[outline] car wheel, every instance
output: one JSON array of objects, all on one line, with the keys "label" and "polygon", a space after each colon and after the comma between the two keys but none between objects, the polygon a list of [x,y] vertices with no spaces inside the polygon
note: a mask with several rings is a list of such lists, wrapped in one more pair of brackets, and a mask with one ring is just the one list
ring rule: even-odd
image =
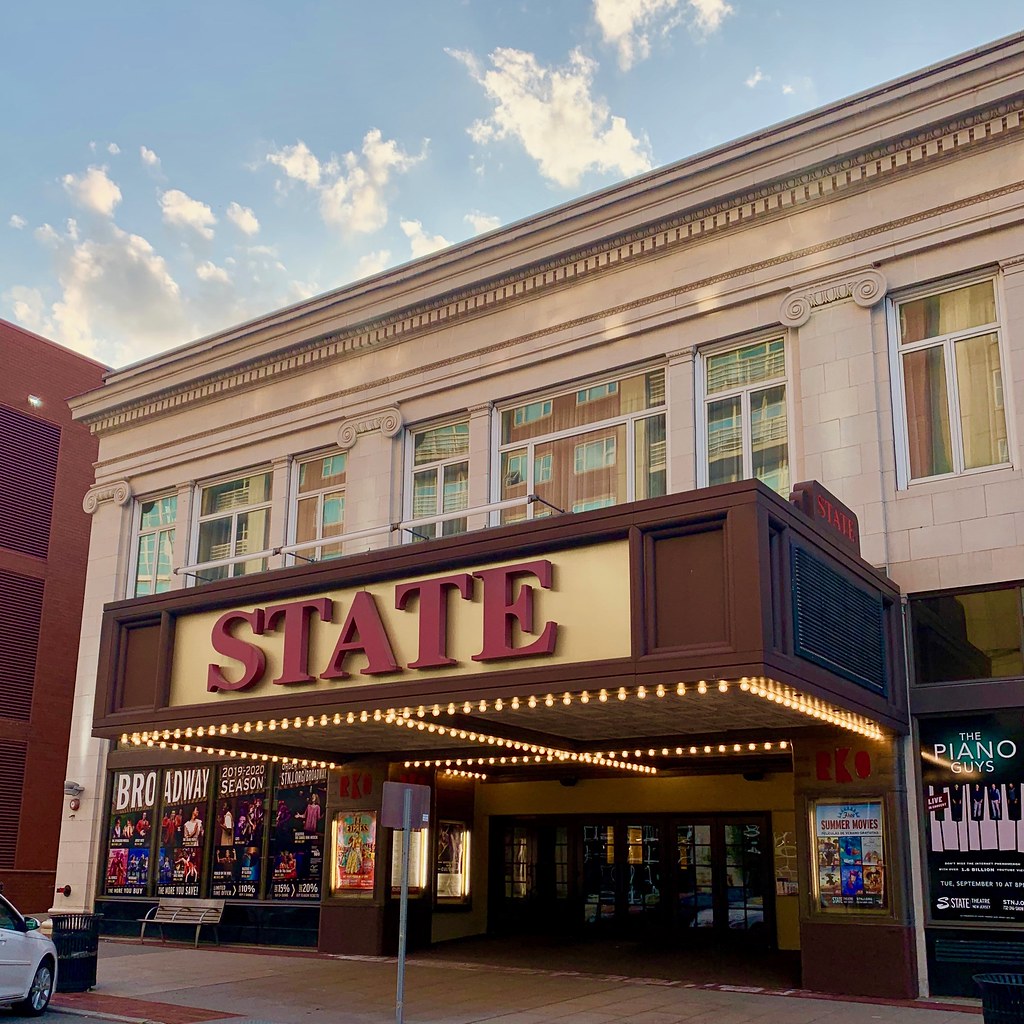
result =
[{"label": "car wheel", "polygon": [[37,969],[27,996],[24,1000],[14,1004],[14,1009],[17,1013],[28,1016],[39,1016],[46,1010],[53,992],[54,981],[53,968],[50,960],[44,960]]}]

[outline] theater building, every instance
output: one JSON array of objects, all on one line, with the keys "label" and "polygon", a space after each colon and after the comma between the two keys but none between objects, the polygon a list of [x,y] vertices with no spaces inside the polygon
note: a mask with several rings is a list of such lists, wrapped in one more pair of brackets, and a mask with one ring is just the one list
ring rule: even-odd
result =
[{"label": "theater building", "polygon": [[[1024,866],[1019,853],[1020,581],[1024,579],[1024,492],[1018,443],[1024,321],[1022,191],[1024,36],[1016,36],[385,273],[108,375],[103,387],[72,403],[101,446],[91,491],[92,550],[69,775],[87,786],[80,811],[63,825],[57,909],[97,906],[110,930],[130,934],[157,897],[224,898],[223,938],[367,954],[393,950],[397,919],[394,833],[380,822],[384,781],[430,785],[432,817],[413,845],[413,944],[486,934],[638,937],[686,952],[712,943],[753,957],[794,950],[808,989],[907,997],[994,962],[1022,939],[1015,902],[999,894]],[[998,846],[1002,867],[967,897],[959,891],[964,863]]]}]

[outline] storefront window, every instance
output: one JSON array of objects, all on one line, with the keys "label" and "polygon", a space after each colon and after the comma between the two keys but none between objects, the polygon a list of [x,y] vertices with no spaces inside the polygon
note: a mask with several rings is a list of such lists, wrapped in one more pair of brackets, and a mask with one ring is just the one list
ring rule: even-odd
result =
[{"label": "storefront window", "polygon": [[341,542],[312,545],[311,542],[340,537],[344,533],[345,515],[345,487],[347,479],[347,455],[342,452],[300,461],[297,466],[297,493],[294,517],[294,544],[311,544],[298,552],[299,560],[324,560],[338,557],[344,552]]},{"label": "storefront window", "polygon": [[1022,616],[1021,587],[1001,588],[910,599],[917,681],[923,683],[1024,676],[1024,659],[1022,655]]},{"label": "storefront window", "polygon": [[[504,409],[501,414],[499,496],[504,501],[534,494],[544,500],[527,505],[526,518],[535,518],[554,514],[553,508],[578,512],[666,494],[665,378],[663,370],[656,370],[599,383]],[[502,522],[509,523],[524,518],[521,508],[505,509]]]},{"label": "storefront window", "polygon": [[177,499],[176,494],[139,502],[139,525],[137,542],[135,575],[132,596],[143,596],[166,592],[171,588],[173,569],[173,552],[177,511]]}]

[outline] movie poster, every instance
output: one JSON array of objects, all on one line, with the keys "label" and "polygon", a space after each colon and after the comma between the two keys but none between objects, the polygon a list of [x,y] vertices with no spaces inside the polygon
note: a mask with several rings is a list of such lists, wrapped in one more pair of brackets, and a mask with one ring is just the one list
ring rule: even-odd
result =
[{"label": "movie poster", "polygon": [[272,899],[285,901],[300,900],[320,901],[322,892],[323,858],[328,771],[324,768],[283,767],[279,771],[275,793],[270,850],[270,861],[272,873]]},{"label": "movie poster", "polygon": [[1022,819],[1021,787],[1024,780],[1024,716],[1019,712],[997,712],[982,714],[920,719],[923,794],[922,804],[926,842],[931,918],[938,921],[985,921],[1024,922],[1024,823]]},{"label": "movie poster", "polygon": [[839,803],[816,803],[815,808],[815,846],[819,903],[820,909],[831,910],[840,908],[881,909],[887,905],[883,832],[883,809],[880,801]]},{"label": "movie poster", "polygon": [[260,892],[265,813],[267,767],[265,762],[241,762],[221,765],[215,807],[211,896],[236,899],[256,899]]},{"label": "movie poster", "polygon": [[468,895],[468,859],[469,833],[465,824],[460,822],[442,821],[438,823],[436,873],[436,896],[441,899],[462,899]]},{"label": "movie poster", "polygon": [[199,897],[201,892],[203,857],[206,839],[211,767],[166,768],[164,774],[164,787],[161,813],[157,893],[161,896],[184,897]]},{"label": "movie poster", "polygon": [[114,777],[108,835],[108,849],[104,893],[109,896],[142,896],[148,894],[150,857],[154,811],[157,794],[158,772],[154,769],[115,772]]},{"label": "movie poster", "polygon": [[376,813],[367,811],[339,812],[335,817],[334,837],[335,841],[335,864],[332,890],[336,893],[355,892],[371,894],[374,887],[376,843]]}]

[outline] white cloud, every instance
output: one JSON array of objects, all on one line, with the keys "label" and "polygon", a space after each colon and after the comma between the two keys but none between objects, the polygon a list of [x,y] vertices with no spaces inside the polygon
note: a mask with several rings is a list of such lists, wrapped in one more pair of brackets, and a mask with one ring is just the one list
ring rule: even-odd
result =
[{"label": "white cloud", "polygon": [[387,191],[393,175],[406,172],[425,157],[425,150],[418,155],[406,154],[394,140],[385,140],[378,129],[371,129],[365,134],[360,154],[349,152],[339,159],[333,157],[325,163],[318,159],[302,141],[267,156],[267,161],[281,168],[290,180],[302,182],[318,195],[321,216],[325,223],[338,228],[346,234],[369,234],[382,228],[388,219]]},{"label": "white cloud", "polygon": [[764,75],[759,67],[755,67],[754,71],[749,77],[745,79],[745,85],[749,88],[753,89],[754,88],[763,81],[767,81],[771,79]]},{"label": "white cloud", "polygon": [[119,146],[115,143],[111,142],[107,148],[108,152],[112,155],[117,155],[121,153]]},{"label": "white cloud", "polygon": [[276,257],[278,254],[276,247],[269,245],[257,245],[248,247],[247,252],[252,255],[272,256]]},{"label": "white cloud", "polygon": [[706,35],[712,34],[719,29],[724,18],[734,13],[733,7],[724,0],[687,0],[695,19],[695,26],[700,33]]},{"label": "white cloud", "polygon": [[180,190],[172,189],[161,193],[160,202],[164,222],[170,225],[192,229],[207,240],[212,240],[214,236],[212,226],[217,223],[216,218],[208,205],[192,198]]},{"label": "white cloud", "polygon": [[788,84],[784,84],[781,90],[784,95],[791,95],[794,91],[794,87]]},{"label": "white cloud", "polygon": [[482,234],[498,228],[502,222],[500,217],[485,214],[479,211],[472,211],[464,216],[463,220],[472,227],[474,234]]},{"label": "white cloud", "polygon": [[356,278],[368,277],[383,271],[391,264],[391,252],[387,250],[379,250],[364,254],[357,263],[356,270]]},{"label": "white cloud", "polygon": [[48,223],[45,223],[33,231],[34,236],[40,243],[49,247],[57,245],[60,241],[60,237],[57,231]]},{"label": "white cloud", "polygon": [[452,243],[440,235],[430,235],[424,231],[422,224],[419,220],[400,220],[400,227],[410,242],[411,251],[413,258],[418,258],[447,247]]},{"label": "white cloud", "polygon": [[227,217],[240,231],[249,236],[253,236],[259,232],[260,224],[252,209],[241,205],[236,202],[231,202],[227,210]]},{"label": "white cloud", "polygon": [[818,101],[817,89],[813,80],[808,76],[800,76],[782,85],[781,90],[782,94],[788,96],[794,96],[808,108],[817,105]]},{"label": "white cloud", "polygon": [[650,42],[649,33],[660,20],[668,19],[668,24],[662,26],[662,31],[667,32],[679,22],[677,11],[679,0],[593,0],[593,11],[595,20],[601,30],[604,41],[616,47],[620,69],[627,71],[637,62],[650,56]]},{"label": "white cloud", "polygon": [[106,217],[111,217],[122,196],[120,189],[107,175],[105,167],[90,166],[83,176],[67,174],[61,179],[65,189],[75,202],[83,207]]},{"label": "white cloud", "polygon": [[17,214],[12,214],[8,222],[9,226],[15,229],[20,230],[27,226],[27,222],[24,218]]},{"label": "white cloud", "polygon": [[268,154],[266,158],[268,162],[280,167],[288,178],[302,182],[311,187],[319,184],[321,175],[321,169],[319,160],[301,140],[293,146],[287,146],[276,152]]},{"label": "white cloud", "polygon": [[611,115],[607,103],[590,92],[597,64],[577,50],[572,53],[566,66],[559,68],[543,68],[532,53],[500,47],[490,55],[490,68],[484,69],[473,55],[459,51],[447,51],[464,64],[495,106],[492,117],[475,122],[468,132],[478,144],[511,139],[519,142],[547,179],[564,188],[575,187],[586,172],[613,173],[628,177],[650,169],[651,161],[648,143],[632,135],[622,117]]},{"label": "white cloud", "polygon": [[227,284],[231,281],[228,273],[224,268],[220,267],[209,261],[204,261],[196,266],[195,271],[198,278],[205,282],[215,282]]},{"label": "white cloud", "polygon": [[144,145],[140,145],[140,157],[143,163],[150,167],[160,168],[160,160],[156,153]]}]

